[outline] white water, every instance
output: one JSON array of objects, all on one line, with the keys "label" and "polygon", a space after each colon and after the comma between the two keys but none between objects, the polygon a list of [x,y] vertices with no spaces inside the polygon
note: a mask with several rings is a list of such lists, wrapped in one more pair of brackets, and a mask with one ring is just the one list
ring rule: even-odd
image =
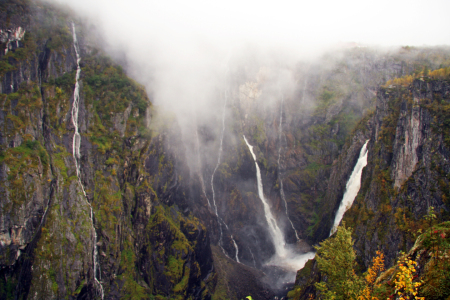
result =
[{"label": "white water", "polygon": [[[230,235],[232,241],[234,245],[236,252],[235,258],[238,263],[240,262],[239,260],[238,253],[239,255],[239,250],[237,245],[232,235]],[[228,227],[227,228],[228,230]]]},{"label": "white water", "polygon": [[276,266],[284,269],[287,273],[287,278],[285,279],[285,283],[294,282],[297,271],[303,268],[307,261],[315,257],[315,252],[309,252],[300,254],[296,252],[290,248],[286,248],[288,254],[284,257],[280,257],[274,256],[269,261],[264,264],[267,266]]},{"label": "white water", "polygon": [[75,130],[73,138],[73,155],[75,163],[76,171],[77,176],[79,184],[83,192],[85,200],[90,209],[90,217],[92,226],[93,238],[93,262],[94,280],[100,290],[101,298],[102,300],[104,298],[104,294],[103,287],[101,283],[97,278],[98,256],[97,241],[97,237],[95,227],[94,228],[93,210],[91,205],[87,199],[85,190],[83,185],[80,179],[80,167],[78,161],[80,157],[80,147],[81,137],[79,133],[78,119],[79,107],[79,80],[81,71],[80,64],[81,59],[79,53],[78,44],[76,34],[75,25],[76,24],[72,23],[73,37],[73,41],[76,55],[77,59],[77,65],[76,80],[73,98],[72,115],[72,120]]},{"label": "white water", "polygon": [[269,261],[264,264],[267,266],[275,266],[283,268],[286,272],[286,277],[281,280],[286,283],[295,281],[296,272],[303,267],[308,260],[314,258],[315,254],[314,252],[302,253],[298,253],[291,245],[286,245],[283,234],[278,226],[276,221],[264,196],[260,170],[256,160],[256,156],[253,151],[253,147],[248,142],[245,136],[243,136],[255,162],[258,188],[258,194],[263,204],[266,220],[269,225],[269,229],[275,249],[276,253]]},{"label": "white water", "polygon": [[361,149],[359,157],[357,162],[347,183],[345,192],[337,213],[334,222],[333,226],[330,231],[330,236],[335,233],[342,219],[344,214],[351,206],[359,191],[361,184],[361,180],[362,172],[363,168],[367,165],[367,156],[368,152],[367,149],[367,145],[369,140],[367,140]]},{"label": "white water", "polygon": [[[223,109],[222,118],[222,130],[220,139],[220,143],[218,155],[218,161],[214,170],[211,177],[211,183],[212,197],[214,208],[215,213],[218,220],[220,233],[219,244],[223,252],[223,253],[227,255],[222,245],[223,230],[222,229],[221,222],[225,226],[228,231],[229,231],[229,229],[227,225],[223,220],[218,214],[218,211],[215,199],[214,183],[214,176],[219,166],[221,161],[221,157],[223,149],[223,142],[225,127],[225,115],[227,100],[227,93],[225,93],[225,101]],[[238,257],[238,253],[239,253],[238,247],[232,235],[230,235],[232,241],[236,252],[235,258],[238,263],[240,262]]]},{"label": "white water", "polygon": [[260,171],[256,158],[256,156],[253,151],[253,147],[248,142],[245,136],[243,136],[246,143],[251,153],[255,163],[256,169],[258,193],[259,197],[263,204],[265,216],[268,224],[270,233],[274,244],[277,256],[284,257],[286,256],[285,242],[284,237],[272,213],[269,205],[264,195],[263,188]]},{"label": "white water", "polygon": [[291,225],[293,230],[294,230],[297,241],[299,241],[299,237],[297,231],[294,226],[293,223],[290,218],[288,212],[287,202],[285,196],[283,186],[283,182],[281,176],[280,159],[281,155],[282,141],[282,119],[284,98],[282,95],[282,98],[280,106],[280,111],[279,132],[279,140],[278,159],[278,163],[277,161],[278,169],[278,179],[280,186],[280,193],[281,197],[284,202],[285,206],[285,212],[288,219]]}]

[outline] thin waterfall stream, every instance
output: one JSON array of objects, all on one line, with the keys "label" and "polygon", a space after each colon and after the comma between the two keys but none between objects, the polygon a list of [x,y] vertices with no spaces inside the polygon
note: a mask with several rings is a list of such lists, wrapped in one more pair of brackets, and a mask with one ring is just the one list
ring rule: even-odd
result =
[{"label": "thin waterfall stream", "polygon": [[[93,238],[93,266],[94,280],[100,291],[101,299],[105,298],[104,297],[104,292],[103,287],[101,283],[97,277],[97,268],[100,268],[98,262],[97,236],[94,224],[93,210],[92,206],[89,202],[83,185],[80,178],[80,166],[78,161],[80,158],[80,151],[81,137],[79,133],[78,117],[79,111],[79,82],[81,70],[80,63],[81,59],[80,57],[78,44],[77,40],[75,24],[72,22],[73,37],[73,41],[76,55],[77,59],[77,66],[75,87],[74,91],[73,100],[73,104],[71,113],[72,115],[72,120],[75,130],[73,138],[73,157],[75,162],[76,172],[79,184],[82,190],[84,197],[85,201],[89,207],[90,211],[90,218],[92,226]],[[100,273],[99,277],[102,275]]]},{"label": "thin waterfall stream", "polygon": [[280,105],[280,109],[279,132],[279,140],[278,159],[277,163],[278,167],[278,179],[280,186],[280,195],[282,199],[284,202],[286,215],[296,236],[296,240],[298,241],[300,240],[297,231],[294,226],[289,216],[288,211],[287,201],[286,200],[283,186],[283,182],[281,176],[281,170],[280,163],[282,144],[282,135],[283,131],[282,124],[283,120],[282,115],[283,117],[283,111],[284,97],[283,95],[281,101]]},{"label": "thin waterfall stream", "polygon": [[[225,101],[222,114],[222,130],[220,139],[220,143],[218,155],[218,161],[214,170],[211,177],[211,183],[212,197],[214,208],[215,213],[218,220],[220,232],[219,245],[225,255],[226,253],[222,245],[223,230],[222,229],[221,222],[229,232],[229,227],[219,215],[215,199],[214,182],[214,176],[221,162],[221,157],[223,150],[223,142],[225,127],[225,116],[227,100],[227,94],[225,91]],[[237,245],[234,239],[232,234],[229,235],[233,243],[234,247],[236,251],[235,258],[237,262],[240,262],[238,256],[239,250]]]},{"label": "thin waterfall stream", "polygon": [[269,225],[269,229],[276,252],[277,256],[283,257],[286,255],[285,242],[283,234],[278,226],[277,222],[272,213],[269,205],[264,195],[262,182],[261,177],[260,169],[256,159],[256,156],[253,151],[253,147],[248,142],[245,136],[243,137],[251,153],[255,163],[256,169],[257,181],[258,195],[263,204],[265,216],[268,224]]}]

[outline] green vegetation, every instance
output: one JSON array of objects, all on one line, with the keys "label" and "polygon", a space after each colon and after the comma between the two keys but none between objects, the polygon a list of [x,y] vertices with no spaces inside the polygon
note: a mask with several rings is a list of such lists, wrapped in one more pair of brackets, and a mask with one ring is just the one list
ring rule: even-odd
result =
[{"label": "green vegetation", "polygon": [[[152,258],[151,273],[156,276],[158,266],[165,266],[163,274],[159,274],[162,278],[154,278],[152,284],[152,293],[155,295],[163,295],[172,299],[186,299],[190,281],[197,280],[201,274],[199,266],[197,262],[192,261],[192,255],[197,242],[194,237],[198,234],[199,226],[204,230],[206,229],[200,224],[199,220],[191,216],[187,218],[180,213],[176,207],[170,207],[156,206],[146,229],[148,233],[148,241],[147,250],[151,255]],[[162,280],[165,280],[170,283],[170,289],[168,290],[156,283]],[[164,238],[161,239],[161,232],[164,232]]]},{"label": "green vegetation", "polygon": [[[29,213],[28,206],[38,207],[30,213],[40,221],[36,211],[47,212],[34,253],[30,292],[46,299],[62,299],[74,297],[93,284],[92,259],[93,247],[97,246],[101,275],[114,273],[114,277],[102,278],[106,296],[112,289],[119,290],[122,299],[191,299],[193,285],[202,285],[202,297],[207,298],[214,283],[201,282],[201,273],[197,255],[199,243],[206,243],[206,230],[194,216],[183,215],[176,207],[168,207],[160,201],[159,197],[166,201],[171,190],[171,181],[182,181],[181,175],[174,176],[174,156],[164,149],[166,135],[176,124],[173,113],[160,111],[156,114],[143,87],[126,76],[122,68],[95,49],[87,49],[90,55],[82,58],[80,101],[84,118],[80,118],[80,129],[82,137],[81,177],[87,197],[81,189],[72,158],[72,142],[73,130],[70,112],[76,73],[75,69],[66,70],[68,55],[73,59],[73,45],[70,21],[72,16],[48,4],[16,0],[12,3],[0,3],[0,7],[22,13],[20,6],[34,5],[41,19],[28,29],[18,50],[10,51],[0,61],[0,77],[16,69],[35,70],[45,51],[51,68],[47,68],[38,82],[27,81],[15,88],[16,93],[0,94],[0,104],[6,114],[1,130],[8,143],[0,146],[0,162],[7,170],[7,180],[1,183],[4,200],[1,214],[8,214],[13,224],[23,224],[24,213]],[[17,274],[0,279],[0,298],[12,298],[17,284]],[[14,257],[9,248],[0,257],[4,265],[12,265]],[[153,260],[151,268],[143,274],[142,263],[148,259]],[[77,26],[78,39],[82,41],[84,28]],[[94,214],[94,223],[90,218],[90,209],[87,202],[91,203]],[[97,234],[97,245],[93,244],[93,224]],[[149,127],[146,118],[151,109],[152,119]],[[171,237],[168,241],[159,239],[166,233]]]},{"label": "green vegetation", "polygon": [[84,67],[82,68],[83,80],[86,83],[83,87],[86,105],[91,108],[92,117],[88,135],[93,144],[97,146],[97,150],[102,154],[110,153],[112,151],[120,154],[124,136],[128,138],[138,135],[145,136],[149,136],[149,131],[143,124],[147,108],[150,103],[144,88],[126,76],[121,67],[116,65],[106,56],[96,55],[98,56],[87,57],[84,61]]},{"label": "green vegetation", "polygon": [[[206,230],[197,218],[180,211],[173,203],[184,203],[186,197],[180,174],[175,174],[174,155],[165,149],[166,139],[176,124],[174,115],[152,107],[144,87],[129,78],[121,67],[85,42],[88,57],[82,57],[81,94],[84,117],[80,123],[83,147],[80,162],[83,168],[80,180],[84,186],[87,197],[83,193],[76,175],[71,146],[73,131],[70,112],[76,73],[74,66],[67,63],[74,60],[71,22],[74,18],[69,13],[45,3],[17,0],[0,3],[0,10],[6,14],[6,26],[10,25],[12,16],[19,16],[24,24],[30,24],[19,48],[4,55],[0,61],[0,77],[19,69],[25,72],[24,78],[33,78],[29,70],[37,70],[43,57],[50,58],[48,67],[40,77],[22,83],[13,93],[0,95],[0,104],[6,116],[1,131],[8,144],[0,147],[0,162],[7,172],[7,178],[2,183],[2,213],[10,218],[12,226],[21,225],[30,215],[34,218],[26,226],[40,224],[43,211],[47,212],[34,253],[30,293],[44,299],[74,298],[93,282],[92,260],[93,246],[97,249],[106,294],[114,289],[125,299],[190,299],[193,288],[202,287],[202,297],[208,298],[212,290],[218,298],[226,296],[224,283],[213,272],[207,282],[201,282],[202,274],[198,263],[201,243],[207,243]],[[286,133],[292,151],[306,159],[303,167],[289,172],[286,184],[301,186],[298,193],[288,199],[289,205],[300,202],[294,214],[307,216],[310,226],[307,231],[312,234],[320,219],[319,205],[324,196],[324,189],[316,182],[328,176],[331,165],[355,126],[361,131],[365,124],[356,122],[370,103],[356,108],[350,97],[363,97],[364,89],[358,75],[343,62],[324,81],[317,96],[319,100],[310,124],[298,133]],[[435,234],[423,235],[423,244],[431,250],[433,259],[425,271],[428,289],[421,292],[432,298],[448,297],[447,287],[448,277],[447,248],[448,225],[434,225]],[[441,132],[446,144],[450,144],[450,122],[446,100],[436,97],[434,102],[420,104],[437,115],[435,132]],[[227,180],[242,167],[246,146],[234,141],[236,146],[226,154],[227,158],[218,170],[222,180]],[[267,126],[263,118],[254,115],[249,117],[251,136],[261,151],[268,141]],[[0,280],[0,298],[12,299],[17,283],[17,275]],[[399,209],[395,215],[398,228],[404,230],[413,223],[413,212]],[[230,205],[242,211],[248,210],[238,189],[230,189]],[[397,115],[389,115],[380,136],[388,142],[395,126]],[[343,292],[338,283],[341,277],[337,276],[323,290],[324,295]],[[448,70],[431,71],[431,61],[422,74],[447,80]],[[379,171],[378,179],[387,188],[391,182],[389,172]],[[269,173],[275,164],[272,160],[260,158],[259,164]],[[2,265],[12,265],[9,249],[1,257]],[[34,5],[32,10],[40,19],[30,21],[28,5]],[[357,283],[360,278],[349,270],[347,279]],[[390,209],[388,201],[390,194],[385,194],[382,211]],[[438,184],[443,189],[448,183],[448,177],[442,177]],[[94,223],[91,218],[87,200],[94,210]],[[83,37],[83,27],[77,26],[80,42]],[[153,115],[148,129],[146,117],[149,112]],[[359,82],[350,84],[343,74]],[[237,121],[233,128],[237,133],[241,124]],[[94,229],[98,237],[96,246],[93,241]],[[435,172],[444,172],[437,165]],[[237,160],[236,166],[228,162]],[[217,280],[220,287],[214,290]],[[25,210],[33,205],[34,210]],[[402,81],[392,83],[402,85]]]},{"label": "green vegetation", "polygon": [[316,287],[320,294],[320,299],[331,299],[342,300],[357,299],[363,288],[363,282],[362,278],[357,276],[355,272],[355,264],[356,255],[353,249],[353,242],[351,236],[351,230],[346,228],[345,225],[339,227],[336,234],[332,237],[323,241],[320,245],[315,247],[317,251],[316,258],[320,271],[328,278],[327,282],[316,283]]},{"label": "green vegetation", "polygon": [[136,257],[132,249],[132,246],[129,239],[123,244],[124,248],[121,252],[120,261],[120,273],[121,273],[118,277],[118,279],[124,282],[121,299],[125,299],[129,300],[133,299],[148,299],[149,290],[136,282],[138,277],[136,267]]},{"label": "green vegetation", "polygon": [[[396,264],[387,270],[384,269],[384,256],[382,252],[378,251],[367,271],[357,276],[356,257],[351,236],[351,229],[344,226],[339,227],[337,233],[317,246],[316,260],[323,279],[325,275],[326,280],[315,284],[318,293],[306,295],[310,299],[350,299],[367,300],[390,299],[448,299],[450,295],[450,222],[435,224],[432,209],[424,220],[429,227],[424,233],[418,236],[415,244],[408,253],[400,253]],[[302,294],[302,287],[295,287],[288,295],[289,299],[298,299]],[[312,261],[309,261],[301,272],[305,274],[311,273]]]},{"label": "green vegetation", "polygon": [[49,159],[48,154],[39,142],[31,140],[31,137],[27,136],[28,140],[26,140],[19,146],[0,151],[0,163],[4,163],[8,167],[7,180],[0,183],[9,193],[9,199],[12,201],[5,201],[3,206],[2,213],[7,213],[14,218],[16,213],[21,206],[31,200],[35,191],[35,185],[43,183],[39,175],[48,171],[49,167]]}]

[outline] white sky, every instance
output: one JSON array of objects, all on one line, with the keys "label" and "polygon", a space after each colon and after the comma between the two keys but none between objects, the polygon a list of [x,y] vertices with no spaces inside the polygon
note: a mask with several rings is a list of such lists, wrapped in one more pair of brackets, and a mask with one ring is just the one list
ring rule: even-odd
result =
[{"label": "white sky", "polygon": [[450,40],[450,0],[433,0],[423,1],[413,0],[403,1],[387,0],[367,1],[363,0],[325,1],[310,0],[306,1],[258,1],[252,0],[202,1],[196,0],[178,1],[170,0],[160,1],[132,0],[123,1],[111,0],[59,0],[74,8],[95,16],[109,26],[129,31],[134,28],[139,31],[148,33],[148,37],[159,37],[163,34],[168,41],[170,38],[205,39],[213,43],[219,41],[237,43],[250,40],[265,43],[281,42],[288,45],[331,43],[341,41],[388,45],[435,45],[448,44]]}]

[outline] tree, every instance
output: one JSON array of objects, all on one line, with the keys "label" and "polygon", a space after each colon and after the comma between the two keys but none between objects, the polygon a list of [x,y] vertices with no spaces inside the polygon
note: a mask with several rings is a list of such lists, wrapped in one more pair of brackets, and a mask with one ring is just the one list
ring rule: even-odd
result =
[{"label": "tree", "polygon": [[365,286],[359,295],[358,300],[378,300],[378,298],[373,296],[374,289],[375,287],[375,283],[378,277],[384,270],[384,254],[380,251],[376,251],[377,256],[372,259],[372,264],[367,271],[364,276],[365,280]]},{"label": "tree", "polygon": [[364,287],[364,280],[356,275],[354,268],[356,263],[355,261],[356,255],[353,249],[353,242],[351,236],[351,230],[346,228],[345,225],[338,227],[337,233],[333,236],[320,243],[320,245],[315,247],[317,251],[316,258],[320,270],[326,277],[328,281],[314,284],[320,293],[320,299],[329,299],[342,300],[357,299]]},{"label": "tree", "polygon": [[411,260],[405,256],[402,256],[398,261],[399,270],[396,276],[395,283],[395,293],[399,295],[397,299],[402,300],[407,300],[412,299],[419,300],[423,300],[426,298],[417,296],[418,292],[417,290],[421,283],[419,282],[413,282],[414,276],[416,272],[415,266],[418,264],[415,261]]}]

